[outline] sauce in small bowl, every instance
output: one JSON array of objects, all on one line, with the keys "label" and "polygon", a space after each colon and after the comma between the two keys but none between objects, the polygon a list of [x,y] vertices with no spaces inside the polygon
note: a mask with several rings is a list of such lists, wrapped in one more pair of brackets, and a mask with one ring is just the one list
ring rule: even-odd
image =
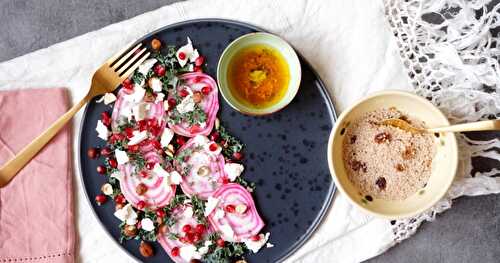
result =
[{"label": "sauce in small bowl", "polygon": [[244,114],[253,115],[264,115],[273,113],[283,108],[290,103],[296,94],[300,85],[301,71],[299,59],[292,47],[282,39],[274,35],[260,32],[245,35],[232,42],[223,53],[219,62],[217,74],[221,93],[230,106]]}]

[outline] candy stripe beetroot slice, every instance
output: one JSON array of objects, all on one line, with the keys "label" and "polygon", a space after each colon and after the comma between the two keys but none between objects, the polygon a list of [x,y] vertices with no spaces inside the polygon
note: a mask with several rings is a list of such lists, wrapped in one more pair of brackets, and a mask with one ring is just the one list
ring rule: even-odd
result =
[{"label": "candy stripe beetroot slice", "polygon": [[[190,225],[194,231],[196,225],[198,224],[192,212],[192,206],[188,204],[186,205],[180,205],[173,210],[169,217],[173,217],[175,221],[175,224],[168,228],[168,232],[164,234],[158,233],[157,239],[163,248],[174,262],[179,263],[188,263],[191,261],[183,259],[180,255],[176,256],[171,255],[172,249],[176,247],[180,249],[183,247],[190,246],[191,244],[182,242],[178,239],[186,236],[182,229],[186,225]],[[201,240],[205,240],[207,236],[212,231],[208,229],[201,236]],[[168,235],[175,235],[179,238],[174,239],[170,239]]]},{"label": "candy stripe beetroot slice", "polygon": [[188,167],[188,173],[183,175],[183,180],[181,183],[181,187],[184,193],[190,196],[196,195],[200,198],[206,200],[218,188],[223,184],[224,172],[224,158],[221,153],[211,153],[208,149],[207,145],[211,142],[204,136],[199,135],[191,139],[178,150],[177,155],[184,154],[184,151],[188,152],[191,151],[190,154],[186,154],[184,161],[180,163],[177,160],[174,164],[174,166],[181,175]]},{"label": "candy stripe beetroot slice", "polygon": [[[163,181],[163,177],[159,177],[151,171],[146,179],[135,173],[135,166],[130,164],[126,164],[119,167],[121,173],[120,186],[122,192],[127,201],[137,208],[140,201],[144,201],[146,204],[146,208],[151,208],[162,207],[169,204],[175,194],[176,189],[176,185],[167,186]],[[137,194],[136,189],[141,182],[147,186],[147,191],[142,195]]]},{"label": "candy stripe beetroot slice", "polygon": [[202,92],[203,88],[211,90],[208,94],[204,94],[203,98],[199,105],[203,109],[207,116],[205,123],[199,126],[191,126],[187,123],[183,122],[175,125],[169,122],[168,126],[177,134],[188,137],[193,137],[197,135],[207,135],[212,131],[218,110],[219,110],[218,91],[217,85],[214,79],[210,76],[206,74],[197,72],[182,74],[179,78],[179,83],[176,88],[177,92],[189,86],[192,92]]},{"label": "candy stripe beetroot slice", "polygon": [[153,103],[155,102],[144,102],[144,99],[140,102],[135,102],[125,99],[125,96],[131,96],[128,94],[122,88],[118,93],[117,99],[114,105],[112,115],[112,121],[111,126],[113,131],[118,131],[119,125],[123,123],[123,119],[125,119],[135,106],[141,103],[145,103],[149,109],[146,111],[145,118],[147,119],[156,118],[162,131],[166,124],[165,120],[166,116],[163,104],[163,102]]},{"label": "candy stripe beetroot slice", "polygon": [[230,183],[222,186],[213,193],[213,197],[219,200],[214,210],[212,210],[208,216],[209,221],[214,230],[219,232],[224,240],[230,241],[241,242],[258,234],[264,226],[264,223],[257,211],[251,195],[245,188],[238,184],[234,183]]}]

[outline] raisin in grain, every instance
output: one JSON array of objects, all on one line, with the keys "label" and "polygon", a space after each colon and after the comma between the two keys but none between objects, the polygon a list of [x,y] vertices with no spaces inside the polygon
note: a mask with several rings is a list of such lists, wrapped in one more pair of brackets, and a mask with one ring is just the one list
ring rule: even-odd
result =
[{"label": "raisin in grain", "polygon": [[390,134],[386,132],[383,132],[378,134],[374,137],[374,141],[379,144],[387,142],[391,140],[391,136]]},{"label": "raisin in grain", "polygon": [[358,161],[359,160],[354,160],[350,161],[351,170],[356,171],[360,170],[366,173],[367,172],[367,168],[366,163]]},{"label": "raisin in grain", "polygon": [[386,179],[384,177],[381,177],[377,178],[377,179],[375,183],[379,188],[381,190],[385,190],[386,186]]},{"label": "raisin in grain", "polygon": [[416,149],[410,146],[406,146],[404,152],[402,154],[402,158],[405,160],[409,160],[414,158],[416,154]]},{"label": "raisin in grain", "polygon": [[354,135],[350,137],[350,143],[353,144],[356,142],[357,138],[357,137],[358,136]]},{"label": "raisin in grain", "polygon": [[397,164],[396,166],[396,170],[400,172],[404,171],[405,170],[405,166],[402,164]]}]

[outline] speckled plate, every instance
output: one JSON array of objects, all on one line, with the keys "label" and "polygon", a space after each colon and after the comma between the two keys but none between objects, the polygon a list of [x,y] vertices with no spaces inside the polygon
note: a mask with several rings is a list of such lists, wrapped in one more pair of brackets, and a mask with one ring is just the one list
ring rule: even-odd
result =
[{"label": "speckled plate", "polygon": [[[313,233],[328,209],[332,199],[335,187],[329,172],[327,158],[327,145],[329,135],[336,118],[334,108],[322,81],[308,63],[301,58],[302,72],[302,80],[299,91],[292,103],[277,113],[263,117],[254,117],[242,115],[234,110],[220,97],[221,105],[219,116],[225,126],[246,145],[245,152],[245,178],[256,183],[257,187],[254,196],[259,211],[266,223],[265,231],[271,232],[270,240],[276,247],[261,250],[258,254],[250,254],[245,257],[250,262],[280,262],[297,250]],[[232,41],[241,35],[262,30],[254,26],[240,22],[216,19],[205,19],[188,21],[167,26],[138,40],[148,44],[153,37],[159,38],[164,43],[183,45],[188,35],[194,44],[208,60],[208,74],[215,77],[218,60],[225,47]],[[103,146],[104,142],[98,138],[95,128],[100,112],[112,109],[97,102],[95,98],[86,108],[81,126],[80,137],[79,161],[83,185],[93,210],[105,229],[115,241],[119,239],[119,220],[113,216],[114,206],[112,201],[100,206],[95,205],[94,198],[100,192],[100,187],[107,179],[96,172],[96,167],[103,160],[90,160],[85,153],[89,147]],[[154,244],[155,256],[145,259],[138,252],[138,241],[133,240],[118,244],[131,255],[140,260],[150,262],[172,262],[159,244]]]}]

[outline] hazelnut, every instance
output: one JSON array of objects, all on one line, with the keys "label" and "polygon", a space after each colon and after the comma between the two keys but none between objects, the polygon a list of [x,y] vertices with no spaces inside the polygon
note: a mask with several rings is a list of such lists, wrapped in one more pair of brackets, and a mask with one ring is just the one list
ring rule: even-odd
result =
[{"label": "hazelnut", "polygon": [[215,129],[218,130],[219,130],[220,126],[220,121],[217,117],[215,120]]},{"label": "hazelnut", "polygon": [[151,41],[151,46],[153,50],[158,51],[161,47],[161,41],[155,38]]},{"label": "hazelnut", "polygon": [[134,237],[136,236],[138,231],[135,225],[125,225],[124,229],[123,230],[123,234],[124,232],[125,236],[130,237]]},{"label": "hazelnut", "polygon": [[201,102],[203,98],[203,94],[201,92],[197,91],[193,93],[193,100],[195,103],[199,103]]},{"label": "hazelnut", "polygon": [[152,246],[150,244],[143,241],[141,241],[139,248],[139,250],[140,254],[144,257],[149,257],[153,255],[154,253]]},{"label": "hazelnut", "polygon": [[145,96],[144,97],[144,101],[147,102],[154,102],[156,98],[155,97],[152,93],[146,92]]},{"label": "hazelnut", "polygon": [[148,190],[146,185],[142,183],[141,183],[137,185],[136,189],[136,193],[139,195],[144,195],[146,192]]},{"label": "hazelnut", "polygon": [[168,231],[169,230],[167,225],[165,224],[161,224],[158,228],[159,233],[164,234],[166,234]]},{"label": "hazelnut", "polygon": [[91,147],[92,148],[89,148],[87,152],[87,156],[92,159],[95,159],[99,157],[100,153],[99,149]]}]

